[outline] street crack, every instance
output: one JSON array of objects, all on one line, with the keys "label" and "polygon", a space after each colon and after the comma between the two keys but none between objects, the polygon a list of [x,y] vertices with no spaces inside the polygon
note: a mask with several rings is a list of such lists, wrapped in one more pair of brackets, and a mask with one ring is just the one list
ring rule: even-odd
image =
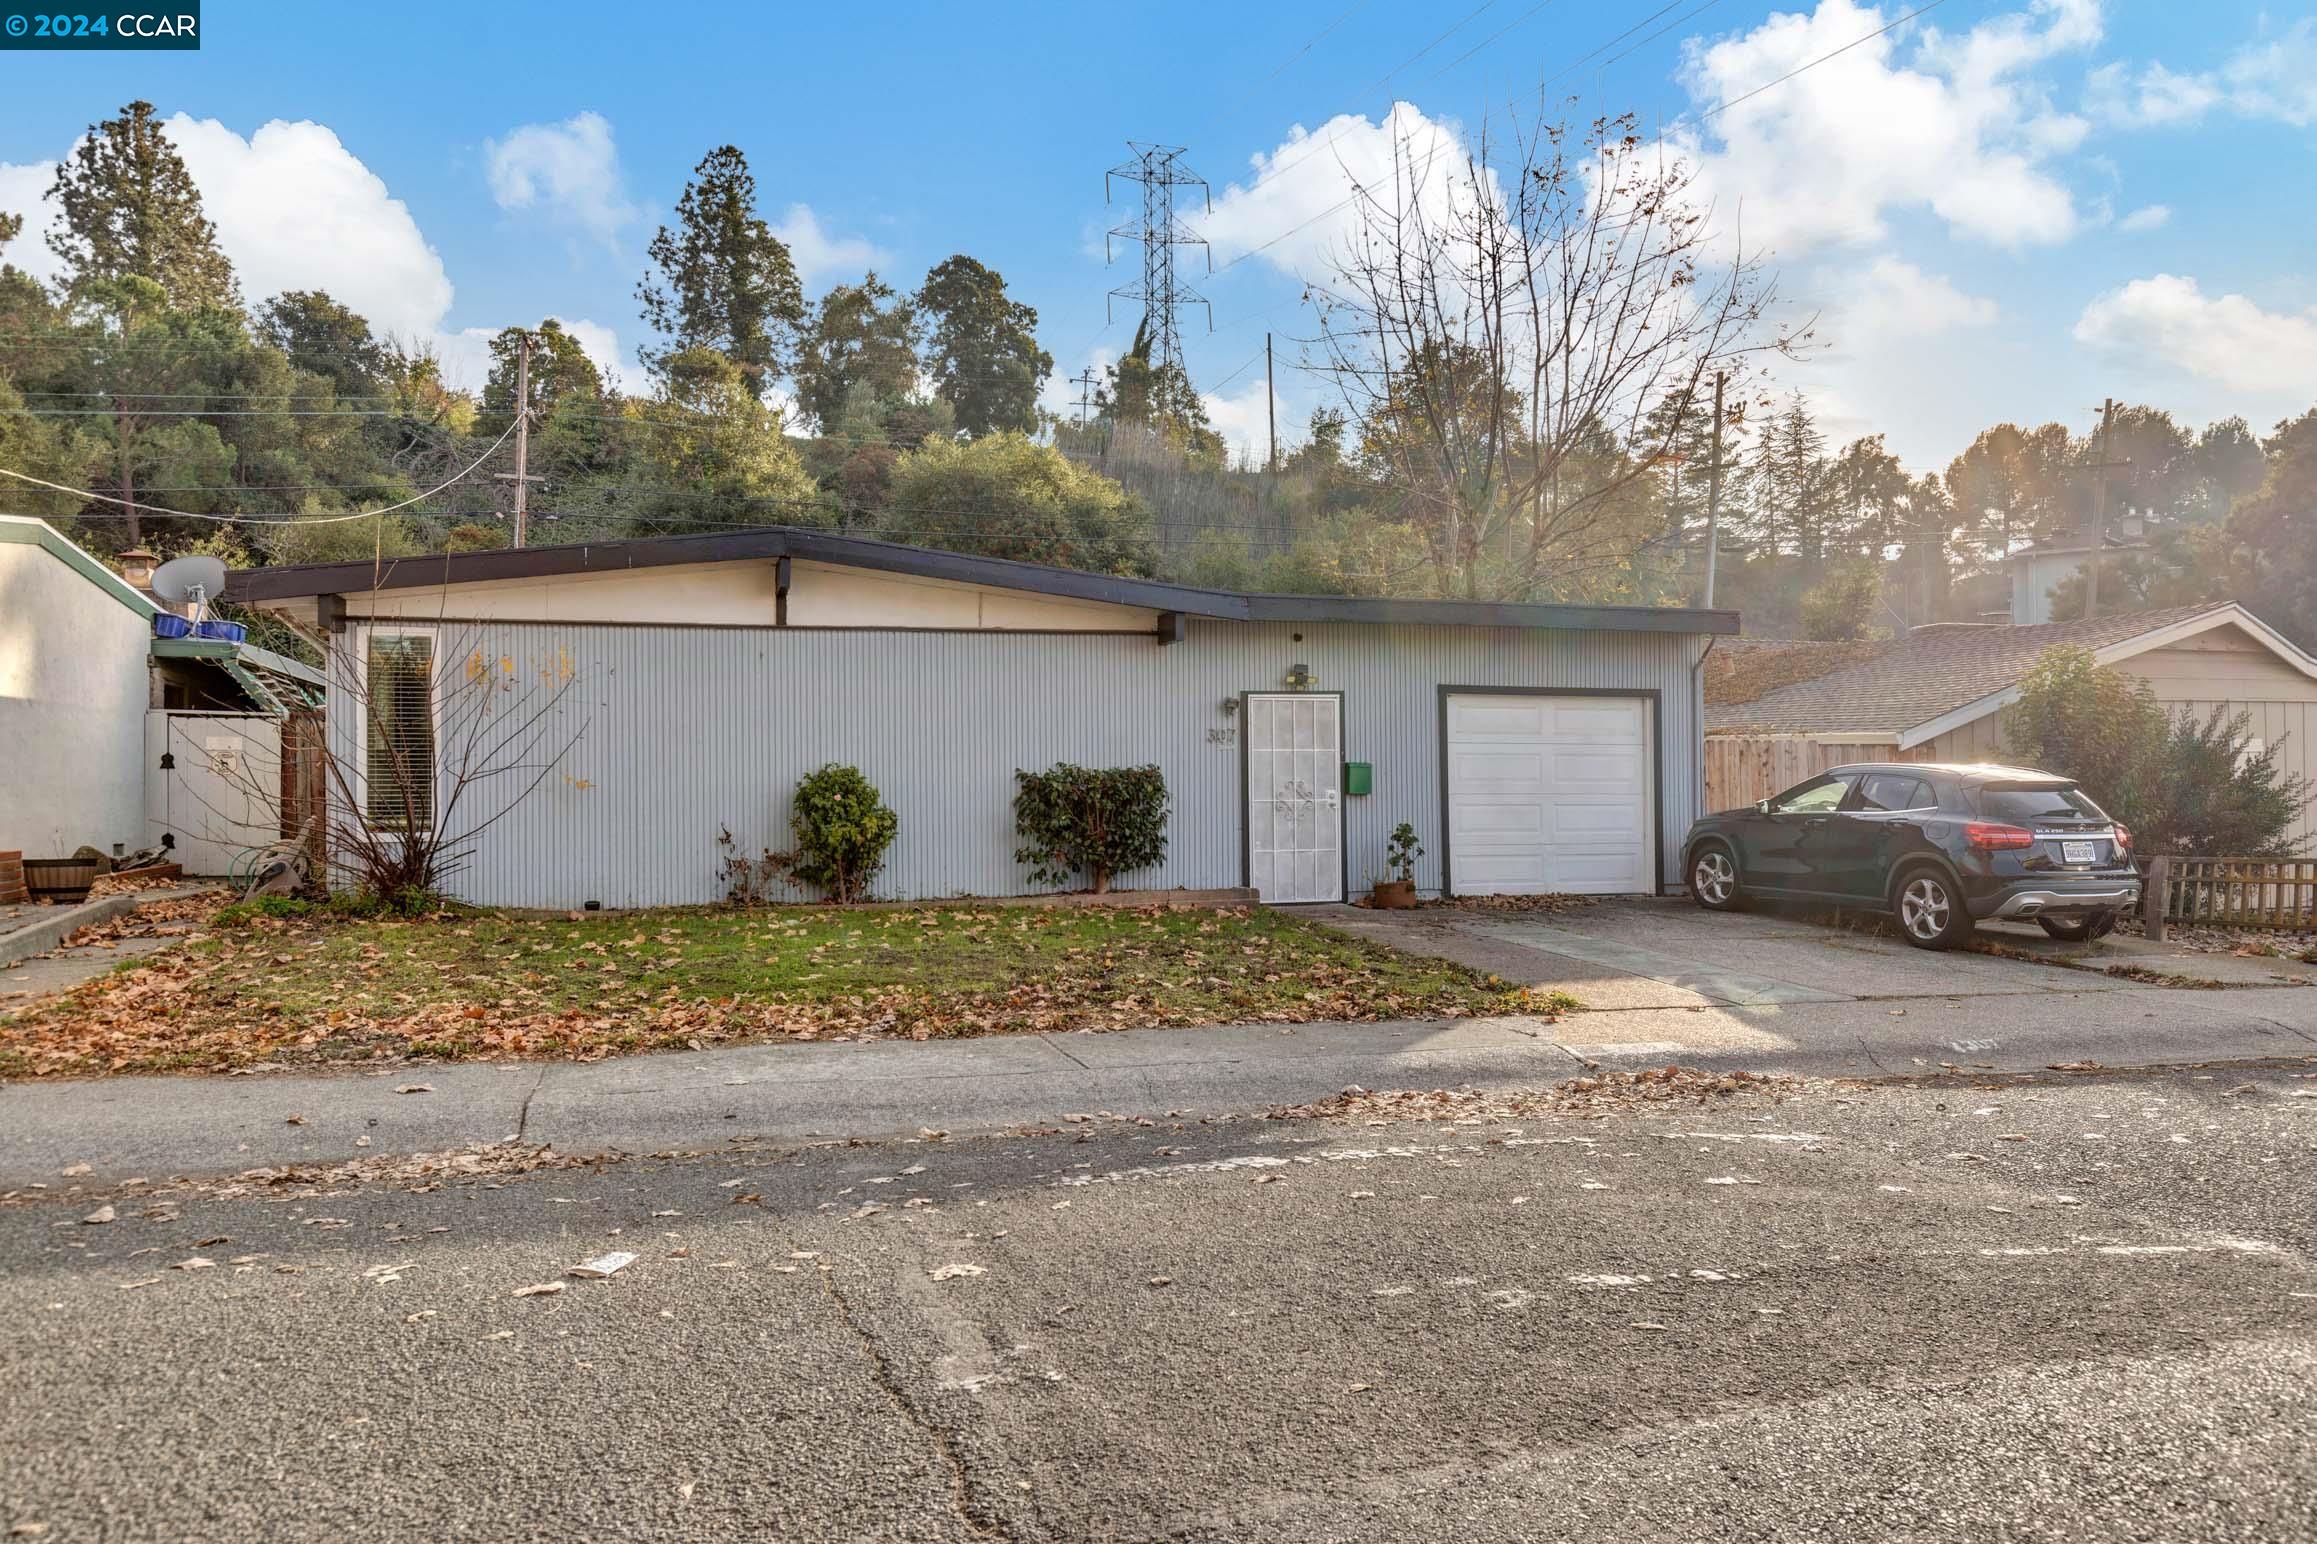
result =
[{"label": "street crack", "polygon": [[835,1309],[841,1322],[859,1343],[869,1363],[872,1380],[905,1422],[923,1434],[949,1478],[952,1510],[962,1524],[976,1537],[1008,1541],[1017,1537],[1007,1520],[990,1512],[977,1502],[971,1473],[947,1431],[918,1407],[879,1341],[858,1318],[832,1267],[817,1272],[824,1296]]}]

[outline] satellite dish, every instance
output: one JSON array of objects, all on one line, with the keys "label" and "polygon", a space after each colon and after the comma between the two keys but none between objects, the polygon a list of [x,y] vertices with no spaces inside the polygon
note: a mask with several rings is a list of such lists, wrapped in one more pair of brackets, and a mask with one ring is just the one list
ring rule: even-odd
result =
[{"label": "satellite dish", "polygon": [[221,595],[225,587],[227,570],[223,562],[214,556],[195,554],[173,559],[161,565],[153,572],[150,583],[153,595],[166,604],[174,606],[192,603],[198,620],[208,601]]}]

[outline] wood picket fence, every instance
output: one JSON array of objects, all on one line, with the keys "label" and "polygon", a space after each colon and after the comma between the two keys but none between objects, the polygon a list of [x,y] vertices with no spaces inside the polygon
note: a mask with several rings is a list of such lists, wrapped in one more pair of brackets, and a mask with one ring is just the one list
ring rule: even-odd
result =
[{"label": "wood picket fence", "polygon": [[2165,925],[2317,930],[2317,858],[2301,857],[2288,859],[2156,856],[2146,866],[2143,914],[2150,937],[2162,938]]}]

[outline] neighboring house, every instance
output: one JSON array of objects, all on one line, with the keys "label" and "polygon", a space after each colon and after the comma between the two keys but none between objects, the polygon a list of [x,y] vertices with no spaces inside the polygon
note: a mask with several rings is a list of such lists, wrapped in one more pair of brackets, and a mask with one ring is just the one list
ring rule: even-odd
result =
[{"label": "neighboring house", "polygon": [[153,618],[167,609],[41,520],[0,514],[0,761],[0,848],[33,859],[68,856],[84,845],[112,855],[168,844],[190,874],[223,874],[240,851],[278,838],[272,806],[249,795],[269,778],[278,786],[282,721],[320,702],[321,673],[297,661],[243,643],[154,637]]},{"label": "neighboring house", "polygon": [[745,854],[789,845],[788,804],[800,776],[828,762],[857,764],[900,816],[900,832],[875,893],[898,898],[1018,894],[1030,888],[1011,818],[1016,769],[1157,763],[1173,796],[1165,861],[1122,880],[1135,888],[1253,886],[1270,902],[1335,901],[1381,877],[1388,832],[1411,821],[1427,849],[1416,878],[1425,892],[1652,892],[1675,881],[1679,840],[1700,805],[1697,665],[1711,635],[1737,631],[1733,612],[1251,595],[1155,583],[771,527],[708,535],[255,570],[230,576],[229,597],[298,614],[331,637],[331,741],[358,781],[367,819],[390,820],[403,797],[440,809],[453,795],[441,782],[402,793],[395,756],[447,776],[473,700],[511,725],[543,711],[542,753],[563,752],[544,779],[505,778],[463,794],[457,830],[498,815],[452,882],[464,898],[496,904],[625,907],[720,900],[720,830]]},{"label": "neighboring house", "polygon": [[2138,539],[2140,527],[2137,518],[2119,523],[2125,528],[2096,543],[2087,532],[2062,533],[2012,553],[2004,560],[2012,585],[2009,620],[2018,625],[2038,625],[2055,621],[2052,597],[2053,589],[2082,575],[2095,546],[2103,554],[2102,573],[2112,579],[2119,565],[2114,560],[2147,550],[2146,544]]},{"label": "neighboring house", "polygon": [[[2237,604],[2214,604],[2039,625],[1945,624],[1914,629],[1904,640],[1878,644],[1823,644],[1746,641],[1719,646],[1706,674],[1708,804],[1718,809],[1742,806],[1842,762],[1883,759],[1974,762],[2004,759],[2000,711],[2018,698],[2021,681],[2046,650],[2062,644],[2088,648],[2098,662],[2149,682],[2162,705],[2204,716],[2216,707],[2249,713],[2253,734],[2264,746],[2284,740],[2283,766],[2317,783],[2317,662]],[[2304,847],[2317,840],[2317,820],[2307,810],[2293,840]]]}]

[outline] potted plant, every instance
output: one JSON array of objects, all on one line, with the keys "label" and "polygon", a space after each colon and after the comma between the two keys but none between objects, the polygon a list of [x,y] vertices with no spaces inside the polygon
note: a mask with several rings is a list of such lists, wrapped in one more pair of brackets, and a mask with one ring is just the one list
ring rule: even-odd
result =
[{"label": "potted plant", "polygon": [[1392,832],[1387,845],[1386,864],[1396,877],[1374,883],[1371,894],[1371,905],[1385,909],[1406,909],[1416,906],[1414,871],[1415,861],[1425,854],[1415,829],[1411,823],[1403,821]]}]

